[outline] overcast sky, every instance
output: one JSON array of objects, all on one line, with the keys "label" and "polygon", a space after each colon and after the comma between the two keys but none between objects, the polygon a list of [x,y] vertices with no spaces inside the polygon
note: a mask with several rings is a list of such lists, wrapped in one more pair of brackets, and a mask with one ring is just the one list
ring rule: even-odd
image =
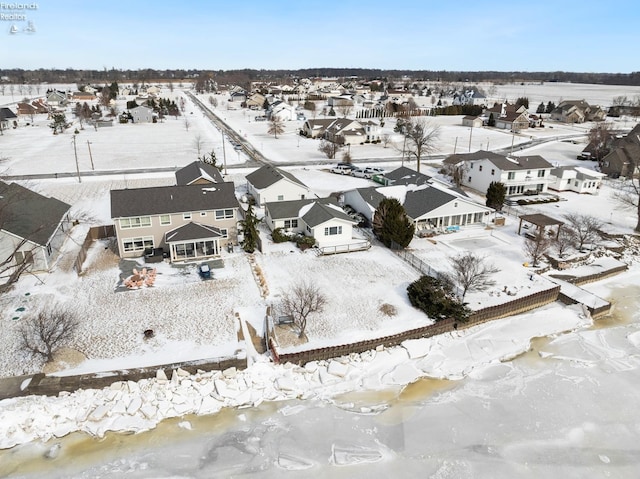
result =
[{"label": "overcast sky", "polygon": [[[640,1],[636,0],[478,0],[472,1],[392,0],[250,1],[236,0],[130,1],[42,0],[30,3],[26,0],[8,0],[0,4],[0,27],[5,38],[0,42],[0,67],[32,69],[43,68],[131,69],[148,68],[215,69],[291,69],[321,67],[340,67],[427,70],[460,70],[612,72],[627,73],[640,70],[640,56],[636,53],[640,40]],[[37,5],[37,9],[10,9],[11,4]]]}]

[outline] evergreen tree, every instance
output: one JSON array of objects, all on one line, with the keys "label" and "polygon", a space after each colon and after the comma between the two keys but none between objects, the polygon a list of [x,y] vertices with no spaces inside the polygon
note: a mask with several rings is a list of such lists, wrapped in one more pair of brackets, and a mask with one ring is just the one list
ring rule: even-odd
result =
[{"label": "evergreen tree", "polygon": [[546,108],[546,113],[551,113],[556,107],[556,106],[553,102],[549,101]]},{"label": "evergreen tree", "polygon": [[198,157],[198,160],[204,163],[212,166],[218,169],[219,170],[221,170],[221,165],[220,167],[217,163],[217,158],[214,151],[213,149],[209,155],[205,154],[201,157]]},{"label": "evergreen tree", "polygon": [[545,113],[545,107],[544,102],[541,102],[537,108],[536,113],[540,114],[541,113]]},{"label": "evergreen tree", "polygon": [[404,249],[412,240],[415,228],[413,222],[409,219],[403,206],[396,198],[384,198],[379,204],[374,214],[372,226],[374,234],[385,246],[390,247],[395,243]]},{"label": "evergreen tree", "polygon": [[505,200],[506,194],[506,187],[503,183],[499,182],[491,182],[488,188],[486,195],[486,204],[487,206],[501,212],[501,210]]},{"label": "evergreen tree", "polygon": [[327,114],[330,116],[336,116],[336,113],[332,106]]},{"label": "evergreen tree", "polygon": [[529,107],[529,101],[528,97],[518,97],[515,104],[516,108],[523,106],[528,109]]},{"label": "evergreen tree", "polygon": [[491,113],[488,120],[487,125],[491,127],[494,127],[496,123],[495,118],[493,113]]},{"label": "evergreen tree", "polygon": [[245,214],[245,218],[240,223],[244,235],[244,239],[242,243],[243,250],[248,253],[253,253],[257,247],[259,234],[257,228],[258,220],[254,213],[251,205],[250,204]]},{"label": "evergreen tree", "polygon": [[460,321],[466,321],[471,313],[469,309],[465,304],[458,300],[453,291],[453,285],[446,279],[437,279],[425,275],[408,286],[407,291],[409,299],[412,305],[422,311],[437,322],[444,319],[453,318]]},{"label": "evergreen tree", "polygon": [[117,97],[119,92],[119,88],[117,82],[114,81],[109,87],[110,93],[110,99],[114,99],[114,101]]},{"label": "evergreen tree", "polygon": [[63,133],[67,126],[67,122],[66,117],[64,113],[52,113],[52,123],[49,124],[50,128],[52,128],[54,134]]}]

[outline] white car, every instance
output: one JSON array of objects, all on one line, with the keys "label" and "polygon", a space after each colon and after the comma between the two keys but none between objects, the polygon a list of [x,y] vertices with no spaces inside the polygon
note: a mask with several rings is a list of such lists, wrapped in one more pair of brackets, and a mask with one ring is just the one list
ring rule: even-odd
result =
[{"label": "white car", "polygon": [[355,177],[362,178],[370,179],[372,175],[365,169],[359,168],[357,168],[351,171],[351,175]]},{"label": "white car", "polygon": [[387,172],[382,168],[376,167],[367,167],[363,170],[369,175],[368,177],[370,178],[375,175],[383,175]]},{"label": "white car", "polygon": [[347,175],[351,174],[352,168],[348,166],[342,165],[338,165],[333,167],[332,167],[330,171],[337,174]]}]

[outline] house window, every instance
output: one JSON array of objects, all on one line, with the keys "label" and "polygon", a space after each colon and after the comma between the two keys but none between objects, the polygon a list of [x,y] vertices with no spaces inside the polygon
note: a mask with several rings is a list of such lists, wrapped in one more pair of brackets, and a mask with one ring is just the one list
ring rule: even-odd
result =
[{"label": "house window", "polygon": [[123,239],[123,247],[125,252],[131,252],[142,251],[148,248],[153,248],[154,246],[153,237],[147,236],[148,237],[127,238]]},{"label": "house window", "polygon": [[541,178],[545,176],[545,170],[539,170],[538,173],[538,177]]},{"label": "house window", "polygon": [[297,228],[298,226],[298,221],[297,219],[294,219],[290,220],[285,220],[284,223],[284,228],[286,229],[293,228]]},{"label": "house window", "polygon": [[515,179],[515,172],[508,172],[508,179],[511,180]]},{"label": "house window", "polygon": [[186,220],[191,220],[192,216],[193,215],[189,212],[190,213],[183,213],[183,219]]},{"label": "house window", "polygon": [[124,218],[120,219],[120,225],[121,229],[125,229],[143,227],[147,227],[151,226],[151,218],[148,216],[141,217],[136,217]]},{"label": "house window", "polygon": [[216,220],[229,219],[233,218],[234,216],[234,210],[232,209],[224,209],[220,210],[216,210],[215,212],[215,216]]},{"label": "house window", "polygon": [[574,184],[575,187],[578,187],[579,183],[577,180],[576,180]]},{"label": "house window", "polygon": [[472,179],[472,178],[470,175],[468,178],[468,183],[471,183]]},{"label": "house window", "polygon": [[482,165],[479,165],[479,171],[482,171],[482,167],[483,169]]},{"label": "house window", "polygon": [[311,233],[312,231],[310,227],[309,226],[308,224],[306,227],[307,232]]},{"label": "house window", "polygon": [[495,169],[491,169],[491,175],[494,175],[495,173]]},{"label": "house window", "polygon": [[470,169],[473,169],[474,164],[472,163],[470,163]]},{"label": "house window", "polygon": [[160,225],[170,225],[171,223],[171,219],[170,215],[161,215],[160,218]]},{"label": "house window", "polygon": [[206,212],[200,212],[200,217],[204,217],[208,214]]},{"label": "house window", "polygon": [[277,197],[277,201],[283,201],[284,199],[284,195],[278,195]]},{"label": "house window", "polygon": [[342,234],[342,226],[335,226],[331,227],[325,227],[324,231],[324,235],[327,236],[338,235]]},{"label": "house window", "polygon": [[228,237],[228,229],[225,229],[221,228],[220,230],[223,239],[227,239]]},{"label": "house window", "polygon": [[571,179],[567,179],[567,185],[570,185],[571,183]]}]

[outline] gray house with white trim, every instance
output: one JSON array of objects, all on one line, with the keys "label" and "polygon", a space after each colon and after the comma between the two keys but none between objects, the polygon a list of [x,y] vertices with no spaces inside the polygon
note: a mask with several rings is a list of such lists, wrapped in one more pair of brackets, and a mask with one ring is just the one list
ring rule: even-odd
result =
[{"label": "gray house with white trim", "polygon": [[261,206],[268,202],[279,201],[288,201],[308,198],[310,194],[309,188],[292,174],[286,171],[271,165],[265,165],[246,176],[248,192],[254,197],[256,204]]}]

